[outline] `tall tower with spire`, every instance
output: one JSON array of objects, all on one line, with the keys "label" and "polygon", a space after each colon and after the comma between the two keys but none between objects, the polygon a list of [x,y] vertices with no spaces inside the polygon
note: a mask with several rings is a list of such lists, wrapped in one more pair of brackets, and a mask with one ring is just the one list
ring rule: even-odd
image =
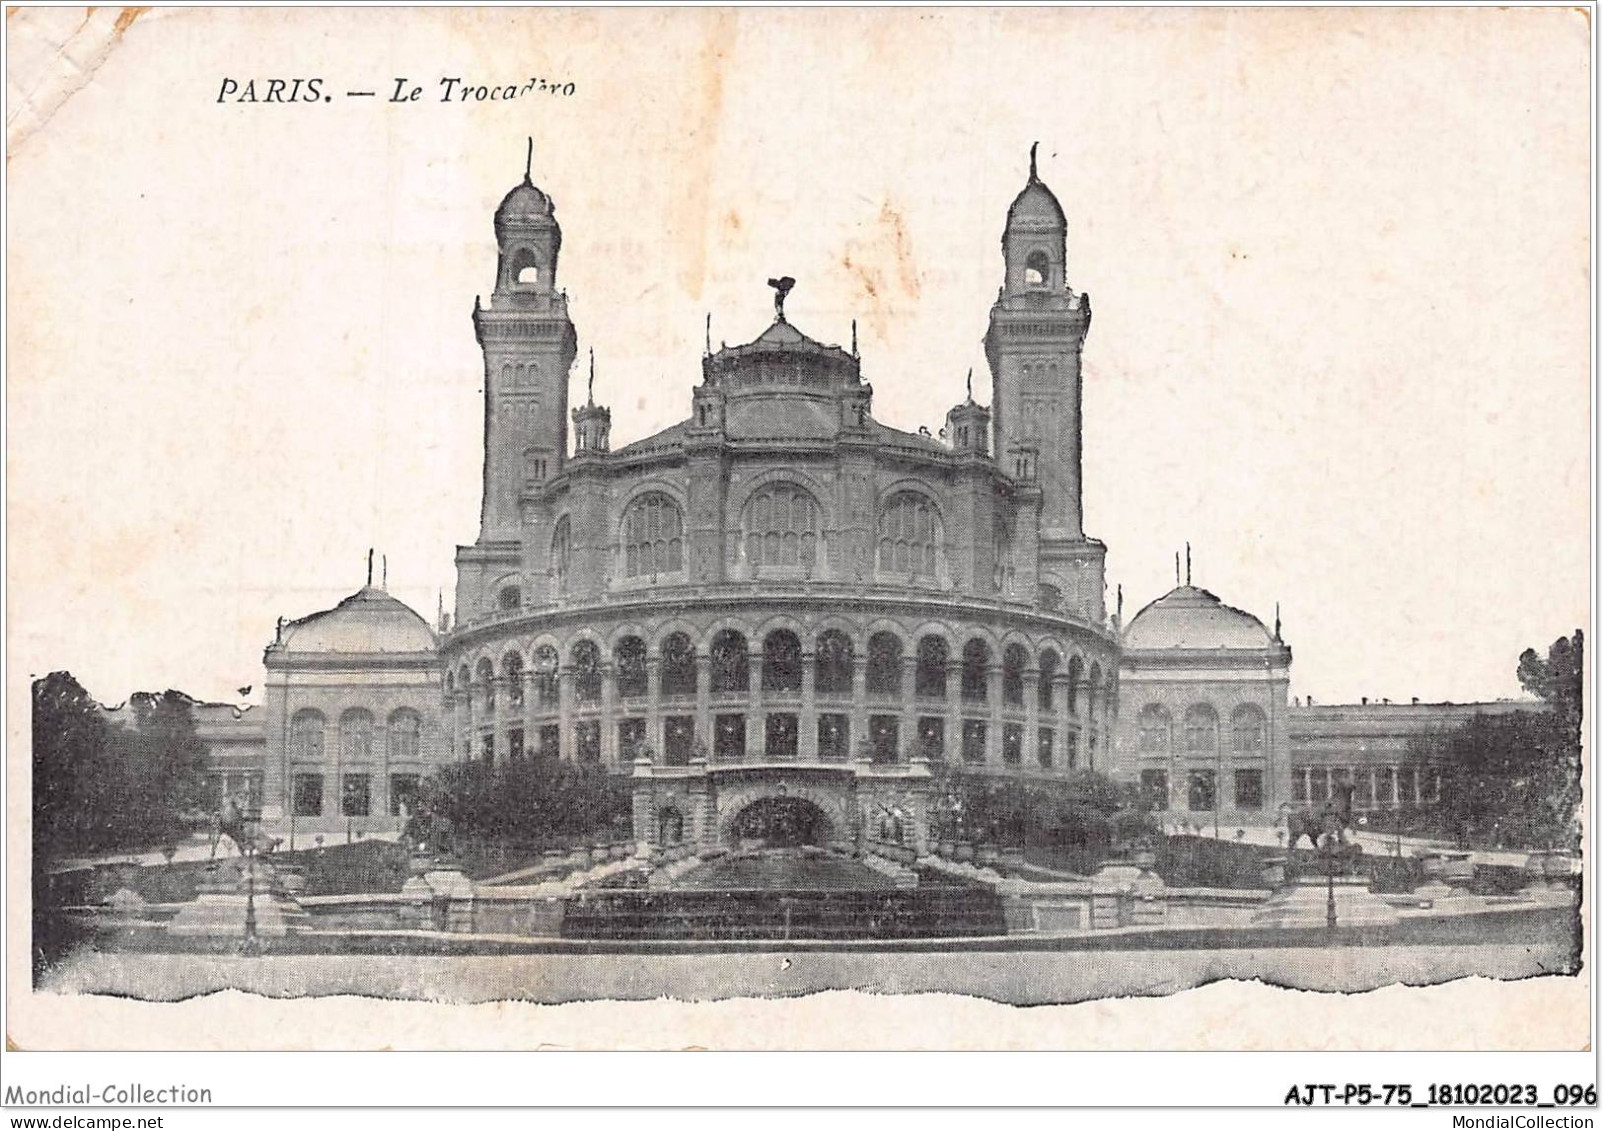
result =
[{"label": "tall tower with spire", "polygon": [[502,199],[493,219],[499,254],[495,284],[488,308],[475,301],[474,326],[484,357],[484,467],[479,545],[517,542],[520,536],[519,499],[525,488],[558,475],[567,457],[568,376],[576,355],[576,332],[568,314],[566,295],[556,288],[561,235],[551,198],[532,183],[532,138],[523,180]]},{"label": "tall tower with spire", "polygon": [[1039,176],[1036,146],[1031,145],[1028,181],[1010,206],[1001,242],[1004,274],[983,344],[992,377],[991,423],[998,466],[1039,492],[1037,579],[1043,602],[1061,602],[1070,611],[1098,622],[1106,615],[1103,570],[1105,547],[1084,533],[1082,503],[1082,407],[1081,356],[1091,317],[1089,295],[1074,293],[1066,279],[1066,218],[1058,200]]},{"label": "tall tower with spire", "polygon": [[1035,449],[1042,498],[1042,539],[1083,539],[1081,496],[1081,352],[1090,322],[1089,296],[1074,294],[1066,280],[1066,220],[1057,198],[1038,175],[1035,145],[1031,147],[1028,182],[1010,206],[1001,242],[1005,277],[992,311],[984,345],[992,376],[992,411],[996,457],[1005,469],[1013,468],[1015,451]]}]

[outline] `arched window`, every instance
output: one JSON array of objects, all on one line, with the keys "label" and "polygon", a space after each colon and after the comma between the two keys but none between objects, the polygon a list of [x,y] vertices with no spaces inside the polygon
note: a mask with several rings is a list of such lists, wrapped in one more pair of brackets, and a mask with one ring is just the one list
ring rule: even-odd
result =
[{"label": "arched window", "polygon": [[837,695],[849,695],[853,689],[854,667],[854,648],[851,639],[843,632],[831,629],[824,632],[817,639],[815,655],[815,690],[818,694]]},{"label": "arched window", "polygon": [[1138,721],[1139,750],[1141,754],[1167,758],[1171,753],[1172,731],[1172,720],[1167,710],[1158,704],[1149,704],[1139,712]]},{"label": "arched window", "polygon": [[341,755],[344,762],[368,761],[373,754],[372,746],[373,716],[362,708],[353,708],[342,713],[340,721]]},{"label": "arched window", "polygon": [[651,492],[641,496],[631,503],[625,515],[622,530],[624,573],[627,578],[646,577],[679,573],[683,569],[682,518],[678,505],[668,496],[659,492]]},{"label": "arched window", "polygon": [[504,611],[517,610],[521,604],[521,597],[520,588],[516,585],[507,585],[500,589],[497,596],[497,603],[500,610]]},{"label": "arched window", "polygon": [[1265,752],[1266,741],[1265,715],[1258,707],[1248,704],[1243,704],[1232,711],[1232,749],[1236,755],[1259,755]]},{"label": "arched window", "polygon": [[999,511],[993,524],[993,585],[998,592],[1009,593],[1013,591],[1015,572],[1013,552],[1013,536],[1011,519]]},{"label": "arched window", "polygon": [[922,698],[943,699],[947,696],[947,667],[949,660],[949,649],[945,639],[935,635],[925,635],[918,643],[915,676],[915,695]]},{"label": "arched window", "polygon": [[546,644],[535,649],[533,660],[536,693],[538,706],[543,710],[556,710],[559,700],[559,688],[558,677],[559,659],[557,651],[553,646]]},{"label": "arched window", "polygon": [[1077,655],[1069,660],[1067,689],[1069,713],[1073,716],[1078,716],[1080,709],[1080,690],[1085,678],[1083,662]]},{"label": "arched window", "polygon": [[552,540],[550,559],[550,570],[555,591],[559,593],[566,591],[568,582],[571,552],[571,525],[569,517],[565,515],[557,521]]},{"label": "arched window", "polygon": [[490,660],[486,658],[480,660],[476,669],[476,682],[482,693],[483,708],[486,714],[494,714],[496,710],[496,695],[494,679],[494,670]]},{"label": "arched window", "polygon": [[291,722],[290,753],[292,758],[319,761],[323,759],[325,718],[322,713],[314,709],[304,709],[296,712]]},{"label": "arched window", "polygon": [[744,692],[749,690],[749,663],[746,639],[741,633],[733,630],[723,630],[714,637],[710,651],[711,668],[710,677],[710,690],[714,693]]},{"label": "arched window", "polygon": [[902,643],[894,633],[880,631],[869,638],[866,679],[867,691],[872,694],[897,696],[902,692]]},{"label": "arched window", "polygon": [[521,654],[515,651],[510,651],[503,657],[502,672],[506,685],[509,707],[515,710],[521,709],[524,697],[523,690],[523,660]]},{"label": "arched window", "polygon": [[772,631],[765,637],[763,647],[762,687],[764,691],[787,692],[799,692],[801,688],[801,648],[799,640],[793,632],[781,629]]},{"label": "arched window", "polygon": [[934,507],[927,497],[911,491],[902,491],[889,498],[881,509],[879,524],[879,569],[884,572],[931,578],[937,574],[937,560],[940,532],[939,519]]},{"label": "arched window", "polygon": [[697,674],[694,647],[689,637],[680,631],[669,635],[664,641],[662,647],[661,693],[665,696],[695,696],[697,689]]},{"label": "arched window", "polygon": [[418,759],[420,748],[421,718],[417,712],[409,708],[400,708],[391,713],[387,722],[387,733],[388,755],[391,761]]},{"label": "arched window", "polygon": [[1195,704],[1187,710],[1184,718],[1185,750],[1188,755],[1214,756],[1218,751],[1218,715],[1211,706],[1204,704]]},{"label": "arched window", "polygon": [[1024,279],[1026,286],[1034,288],[1044,288],[1050,285],[1051,273],[1050,259],[1045,251],[1035,250],[1028,254],[1025,262]]},{"label": "arched window", "polygon": [[1063,607],[1063,595],[1061,589],[1051,583],[1041,583],[1038,588],[1038,604],[1047,611],[1060,611]]},{"label": "arched window", "polygon": [[1049,648],[1041,653],[1039,661],[1039,676],[1038,707],[1043,712],[1054,711],[1054,683],[1060,663],[1060,657],[1056,651]]},{"label": "arched window", "polygon": [[990,662],[990,649],[982,640],[974,639],[964,645],[961,687],[961,696],[963,700],[971,702],[984,702],[987,697],[987,672]]},{"label": "arched window", "polygon": [[575,699],[581,703],[595,703],[601,699],[602,679],[599,647],[593,640],[583,639],[576,642],[570,650],[570,663],[574,672],[573,684]]},{"label": "arched window", "polygon": [[754,572],[767,569],[800,569],[811,572],[816,562],[819,519],[819,507],[812,495],[800,487],[786,483],[777,483],[761,488],[748,502],[742,519],[748,565]]},{"label": "arched window", "polygon": [[619,698],[632,698],[646,696],[648,689],[646,663],[646,646],[644,640],[637,636],[626,636],[619,641],[614,651],[617,687]]},{"label": "arched window", "polygon": [[514,253],[511,271],[514,282],[521,286],[533,286],[538,282],[539,274],[538,263],[532,250],[525,248],[519,248]]},{"label": "arched window", "polygon": [[1004,704],[1012,706],[1023,706],[1024,696],[1024,670],[1027,663],[1027,653],[1021,645],[1014,643],[1006,646],[1003,653],[1002,686],[1002,695]]}]

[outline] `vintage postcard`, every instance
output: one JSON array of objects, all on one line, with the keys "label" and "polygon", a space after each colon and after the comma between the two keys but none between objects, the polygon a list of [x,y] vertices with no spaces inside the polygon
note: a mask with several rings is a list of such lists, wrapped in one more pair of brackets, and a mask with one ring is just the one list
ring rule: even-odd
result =
[{"label": "vintage postcard", "polygon": [[[7,13],[8,1036],[17,1048],[620,1047],[1582,1048],[1589,1036],[1590,447],[1590,23],[1574,9],[17,9]],[[393,1031],[386,1010],[420,1002],[448,1020]]]}]

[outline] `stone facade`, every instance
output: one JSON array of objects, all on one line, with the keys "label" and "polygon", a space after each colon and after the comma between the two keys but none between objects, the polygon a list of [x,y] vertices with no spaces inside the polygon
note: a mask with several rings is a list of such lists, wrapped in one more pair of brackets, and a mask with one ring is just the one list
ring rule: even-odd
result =
[{"label": "stone facade", "polygon": [[984,773],[1050,780],[1086,768],[1143,784],[1148,803],[1197,823],[1272,824],[1283,805],[1320,801],[1334,773],[1359,774],[1359,803],[1430,802],[1437,777],[1411,738],[1497,706],[1352,708],[1287,705],[1291,651],[1274,628],[1186,583],[1120,625],[1104,608],[1104,545],[1082,529],[1081,359],[1092,316],[1089,296],[1068,285],[1066,218],[1031,159],[1030,173],[1003,222],[999,289],[984,333],[992,400],[955,404],[939,430],[902,431],[874,419],[870,358],[816,340],[783,313],[791,279],[775,280],[775,321],[752,342],[706,349],[684,421],[614,451],[609,408],[596,404],[593,354],[587,403],[569,412],[568,387],[580,340],[557,276],[562,237],[553,201],[525,175],[495,211],[496,284],[472,314],[484,361],[483,499],[477,540],[458,548],[454,630],[443,617],[438,631],[371,584],[333,609],[285,625],[266,653],[266,702],[246,717],[205,716],[222,791],[253,793],[269,823],[315,833],[399,827],[407,791],[435,765],[465,759],[571,758],[636,777],[636,837],[647,843],[723,844],[742,808],[778,796],[811,806],[822,839],[845,844],[921,812],[929,765],[944,760]]},{"label": "stone facade", "polygon": [[1184,584],[1140,611],[1124,630],[1120,680],[1121,706],[1117,764],[1118,776],[1141,784],[1148,804],[1155,810],[1187,814],[1184,819],[1238,826],[1267,824],[1291,794],[1287,775],[1289,718],[1287,702],[1292,649],[1251,614],[1226,606],[1213,593]]},{"label": "stone facade", "polygon": [[991,771],[1055,776],[1106,761],[1116,698],[1117,642],[1105,617],[1102,544],[1084,535],[1080,519],[1080,352],[1090,321],[1090,303],[1064,282],[1065,230],[1061,208],[1032,169],[1003,230],[1003,280],[986,339],[993,393],[990,409],[968,400],[952,409],[939,436],[892,429],[872,417],[873,390],[857,352],[810,339],[784,316],[782,283],[773,324],[752,343],[707,350],[685,421],[614,452],[607,409],[593,398],[573,413],[574,453],[556,441],[576,336],[557,285],[554,253],[523,284],[505,267],[534,247],[561,246],[551,199],[526,181],[504,200],[495,222],[502,268],[489,305],[474,312],[485,359],[485,500],[479,540],[458,550],[457,627],[443,642],[446,726],[453,755],[495,761],[544,755],[598,762],[620,772],[707,764],[715,779],[724,768],[771,766],[776,789],[785,766],[863,763],[880,767],[947,758]]},{"label": "stone facade", "polygon": [[1334,783],[1350,780],[1354,786],[1354,809],[1370,812],[1435,805],[1440,799],[1444,766],[1433,760],[1432,742],[1478,715],[1544,710],[1544,704],[1535,700],[1511,700],[1485,703],[1394,703],[1383,701],[1336,705],[1294,704],[1288,720],[1288,795],[1295,805],[1325,801]]},{"label": "stone facade", "polygon": [[264,736],[261,817],[273,829],[305,836],[391,830],[399,826],[410,798],[421,779],[449,753],[440,723],[440,679],[436,637],[422,617],[371,584],[331,609],[283,625],[264,655],[266,678],[261,724]]}]

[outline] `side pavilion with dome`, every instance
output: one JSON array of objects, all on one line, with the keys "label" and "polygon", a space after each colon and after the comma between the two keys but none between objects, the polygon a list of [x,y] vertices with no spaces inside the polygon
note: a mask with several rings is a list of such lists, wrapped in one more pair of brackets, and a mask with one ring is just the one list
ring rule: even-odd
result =
[{"label": "side pavilion with dome", "polygon": [[1263,824],[1279,805],[1291,800],[1288,694],[1292,649],[1253,615],[1227,605],[1209,591],[1185,583],[1145,607],[1125,626],[1120,671],[1121,718],[1118,745],[1120,775],[1140,785],[1146,802],[1157,810],[1181,810],[1236,827]]},{"label": "side pavilion with dome", "polygon": [[369,584],[331,609],[282,624],[264,656],[266,672],[261,724],[264,741],[260,797],[263,821],[281,832],[308,836],[397,829],[423,777],[448,757],[440,722],[441,686],[438,638],[427,622],[405,604]]}]

